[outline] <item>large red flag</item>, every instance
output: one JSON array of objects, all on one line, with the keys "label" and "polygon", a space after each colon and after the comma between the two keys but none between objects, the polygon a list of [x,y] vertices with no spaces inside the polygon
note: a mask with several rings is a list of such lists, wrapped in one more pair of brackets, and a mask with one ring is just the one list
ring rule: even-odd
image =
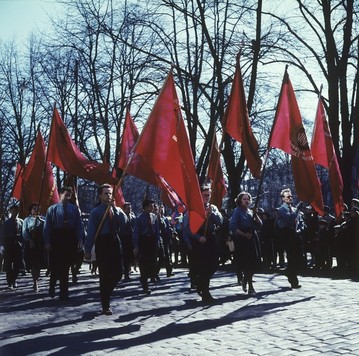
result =
[{"label": "large red flag", "polygon": [[320,97],[318,103],[311,145],[311,149],[314,161],[316,163],[329,170],[329,177],[330,181],[335,213],[336,217],[339,218],[344,210],[343,191],[343,182],[339,166],[330,131],[327,121],[322,97]]},{"label": "large red flag", "polygon": [[173,189],[182,200],[186,207],[189,214],[191,232],[197,232],[205,220],[205,213],[192,153],[190,146],[188,137],[180,109],[172,72],[171,70],[166,80],[144,128],[135,147],[131,161],[138,158],[165,180]]},{"label": "large red flag", "polygon": [[[126,173],[132,175],[160,188],[161,192],[161,200],[166,206],[179,209],[180,211],[184,210],[183,204],[180,199],[170,186],[164,180],[159,174],[155,172],[141,156],[132,157],[131,163],[126,169],[127,163],[128,163],[134,147],[138,139],[139,135],[137,128],[132,118],[128,109],[127,108],[124,127],[118,159],[117,167],[122,170],[126,170]],[[117,192],[116,193],[116,203],[122,201],[124,202],[122,190]]]},{"label": "large red flag", "polygon": [[48,160],[56,165],[63,170],[75,176],[94,181],[99,184],[109,183],[116,184],[118,180],[109,175],[109,164],[93,162],[85,158],[73,141],[56,108],[54,108],[49,140],[48,155]]},{"label": "large red flag", "polygon": [[226,194],[227,190],[224,179],[220,158],[220,153],[219,148],[217,143],[216,134],[214,134],[212,144],[208,169],[208,177],[211,181],[211,188],[212,192],[211,197],[211,203],[215,205],[219,208],[221,208],[223,199]]},{"label": "large red flag", "polygon": [[285,72],[280,95],[273,126],[271,131],[268,148],[278,148],[291,155],[292,168],[295,185],[298,198],[303,201],[309,202],[312,206],[319,214],[323,215],[323,202],[320,182],[318,178],[314,162],[308,143],[307,137],[303,126],[301,116],[292,85],[286,70]]},{"label": "large red flag", "polygon": [[50,161],[46,163],[46,149],[43,137],[40,132],[39,132],[30,158],[22,174],[23,182],[22,196],[21,200],[25,209],[32,203],[40,203],[40,214],[45,215],[48,207],[58,202],[59,201],[59,197]]},{"label": "large red flag", "polygon": [[239,62],[239,55],[237,56],[236,70],[228,103],[223,120],[223,129],[233,138],[242,144],[243,151],[249,168],[254,177],[259,178],[261,171],[261,160],[259,156],[259,146],[251,129],[245,95],[244,87]]},{"label": "large red flag", "polygon": [[14,180],[14,184],[12,192],[12,197],[13,197],[18,200],[22,199],[21,198],[22,189],[23,183],[22,172],[23,174],[23,166],[19,163],[18,164],[17,162],[16,169]]}]

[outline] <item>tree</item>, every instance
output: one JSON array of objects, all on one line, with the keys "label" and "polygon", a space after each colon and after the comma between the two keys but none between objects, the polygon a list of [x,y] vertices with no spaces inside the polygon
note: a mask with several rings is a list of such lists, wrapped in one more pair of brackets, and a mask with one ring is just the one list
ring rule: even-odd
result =
[{"label": "tree", "polygon": [[323,0],[319,2],[296,0],[296,8],[286,12],[293,16],[279,15],[272,11],[264,12],[273,20],[273,24],[281,34],[278,42],[268,41],[262,46],[276,48],[275,57],[269,56],[264,62],[269,63],[274,60],[278,62],[288,63],[298,69],[306,78],[303,91],[318,93],[321,82],[325,82],[324,88],[326,92],[326,110],[328,114],[329,124],[336,152],[340,163],[344,184],[344,200],[349,201],[352,195],[351,187],[352,169],[355,154],[358,149],[359,136],[357,122],[359,111],[358,100],[358,44],[359,26],[358,16],[359,6],[354,0],[344,1],[335,1]]}]

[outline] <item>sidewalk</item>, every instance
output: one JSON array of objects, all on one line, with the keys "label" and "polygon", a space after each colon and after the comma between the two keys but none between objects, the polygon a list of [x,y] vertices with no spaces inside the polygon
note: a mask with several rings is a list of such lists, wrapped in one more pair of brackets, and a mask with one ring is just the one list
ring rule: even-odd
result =
[{"label": "sidewalk", "polygon": [[116,355],[245,355],[359,355],[359,284],[348,279],[338,279],[310,276],[300,277],[301,289],[291,291],[285,276],[278,274],[257,274],[254,279],[257,296],[249,298],[237,285],[235,274],[222,270],[217,272],[211,282],[211,293],[218,300],[215,305],[207,306],[202,304],[198,295],[190,290],[186,269],[175,269],[176,275],[168,278],[162,270],[161,282],[151,287],[153,293],[146,297],[139,288],[138,273],[134,273],[130,282],[121,282],[114,294],[111,305],[114,315],[110,316],[99,315],[100,307],[98,289],[98,279],[89,273],[88,266],[84,264],[77,284],[70,284],[70,301],[64,302],[47,297],[48,279],[42,270],[40,294],[33,294],[30,274],[19,278],[17,290],[7,290],[4,272],[0,272],[0,308],[1,322],[0,355],[102,355],[110,353]]}]

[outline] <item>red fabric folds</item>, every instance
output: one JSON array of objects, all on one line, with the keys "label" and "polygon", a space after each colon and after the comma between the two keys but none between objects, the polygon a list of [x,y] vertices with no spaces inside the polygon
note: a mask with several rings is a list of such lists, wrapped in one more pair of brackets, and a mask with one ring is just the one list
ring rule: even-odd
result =
[{"label": "red fabric folds", "polygon": [[84,156],[72,140],[68,131],[56,108],[54,108],[51,128],[49,140],[48,155],[48,160],[50,161],[63,170],[75,176],[85,179],[94,181],[99,184],[109,183],[112,184],[116,184],[119,180],[109,175],[109,164],[93,162],[84,157]]},{"label": "red fabric folds", "polygon": [[[184,203],[189,214],[191,232],[197,232],[200,227],[205,220],[205,213],[192,153],[188,137],[180,109],[179,102],[176,91],[172,71],[171,71],[166,80],[135,147],[128,169],[128,173],[136,176],[142,179],[147,169],[152,170],[159,176],[164,179],[169,186],[174,190]],[[141,175],[134,174],[133,166]],[[149,178],[154,179],[153,175]],[[144,179],[149,182],[151,180]]]},{"label": "red fabric folds", "polygon": [[22,174],[23,183],[22,190],[21,199],[24,209],[27,209],[30,204],[35,203],[40,203],[40,214],[45,215],[48,207],[56,203],[58,203],[59,199],[58,191],[56,186],[51,164],[50,162],[46,162],[46,149],[44,140],[40,132],[39,132],[36,139],[35,145],[27,165]]},{"label": "red fabric folds", "polygon": [[297,195],[300,200],[310,203],[315,210],[321,215],[323,215],[323,201],[320,182],[318,178],[314,162],[308,143],[307,137],[303,125],[300,112],[292,85],[286,70],[285,72],[276,113],[268,145],[268,148],[278,148],[291,155],[292,168]]},{"label": "red fabric folds", "polygon": [[251,129],[245,95],[244,87],[239,62],[239,55],[236,64],[236,70],[230,95],[223,120],[223,128],[232,138],[241,143],[244,154],[249,168],[252,174],[256,178],[260,178],[262,161],[259,156],[259,145]]},{"label": "red fabric folds", "polygon": [[222,203],[223,199],[226,194],[227,190],[225,183],[222,168],[221,166],[220,153],[215,133],[214,136],[211,149],[209,165],[208,170],[208,177],[211,181],[211,188],[212,192],[211,197],[211,203],[215,205],[220,209],[222,207]]},{"label": "red fabric folds", "polygon": [[316,163],[328,169],[335,214],[338,219],[344,210],[343,191],[343,182],[338,162],[326,116],[322,97],[320,97],[318,103],[311,145],[311,149],[314,161]]}]

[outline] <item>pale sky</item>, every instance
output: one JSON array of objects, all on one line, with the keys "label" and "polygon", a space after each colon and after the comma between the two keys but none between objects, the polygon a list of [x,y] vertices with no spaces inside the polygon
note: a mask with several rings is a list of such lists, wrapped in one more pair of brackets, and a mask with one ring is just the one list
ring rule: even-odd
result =
[{"label": "pale sky", "polygon": [[16,39],[26,42],[27,39],[32,30],[44,30],[48,22],[48,18],[47,13],[54,14],[59,7],[56,0],[0,0],[0,40],[3,41],[11,40],[15,36]]}]

